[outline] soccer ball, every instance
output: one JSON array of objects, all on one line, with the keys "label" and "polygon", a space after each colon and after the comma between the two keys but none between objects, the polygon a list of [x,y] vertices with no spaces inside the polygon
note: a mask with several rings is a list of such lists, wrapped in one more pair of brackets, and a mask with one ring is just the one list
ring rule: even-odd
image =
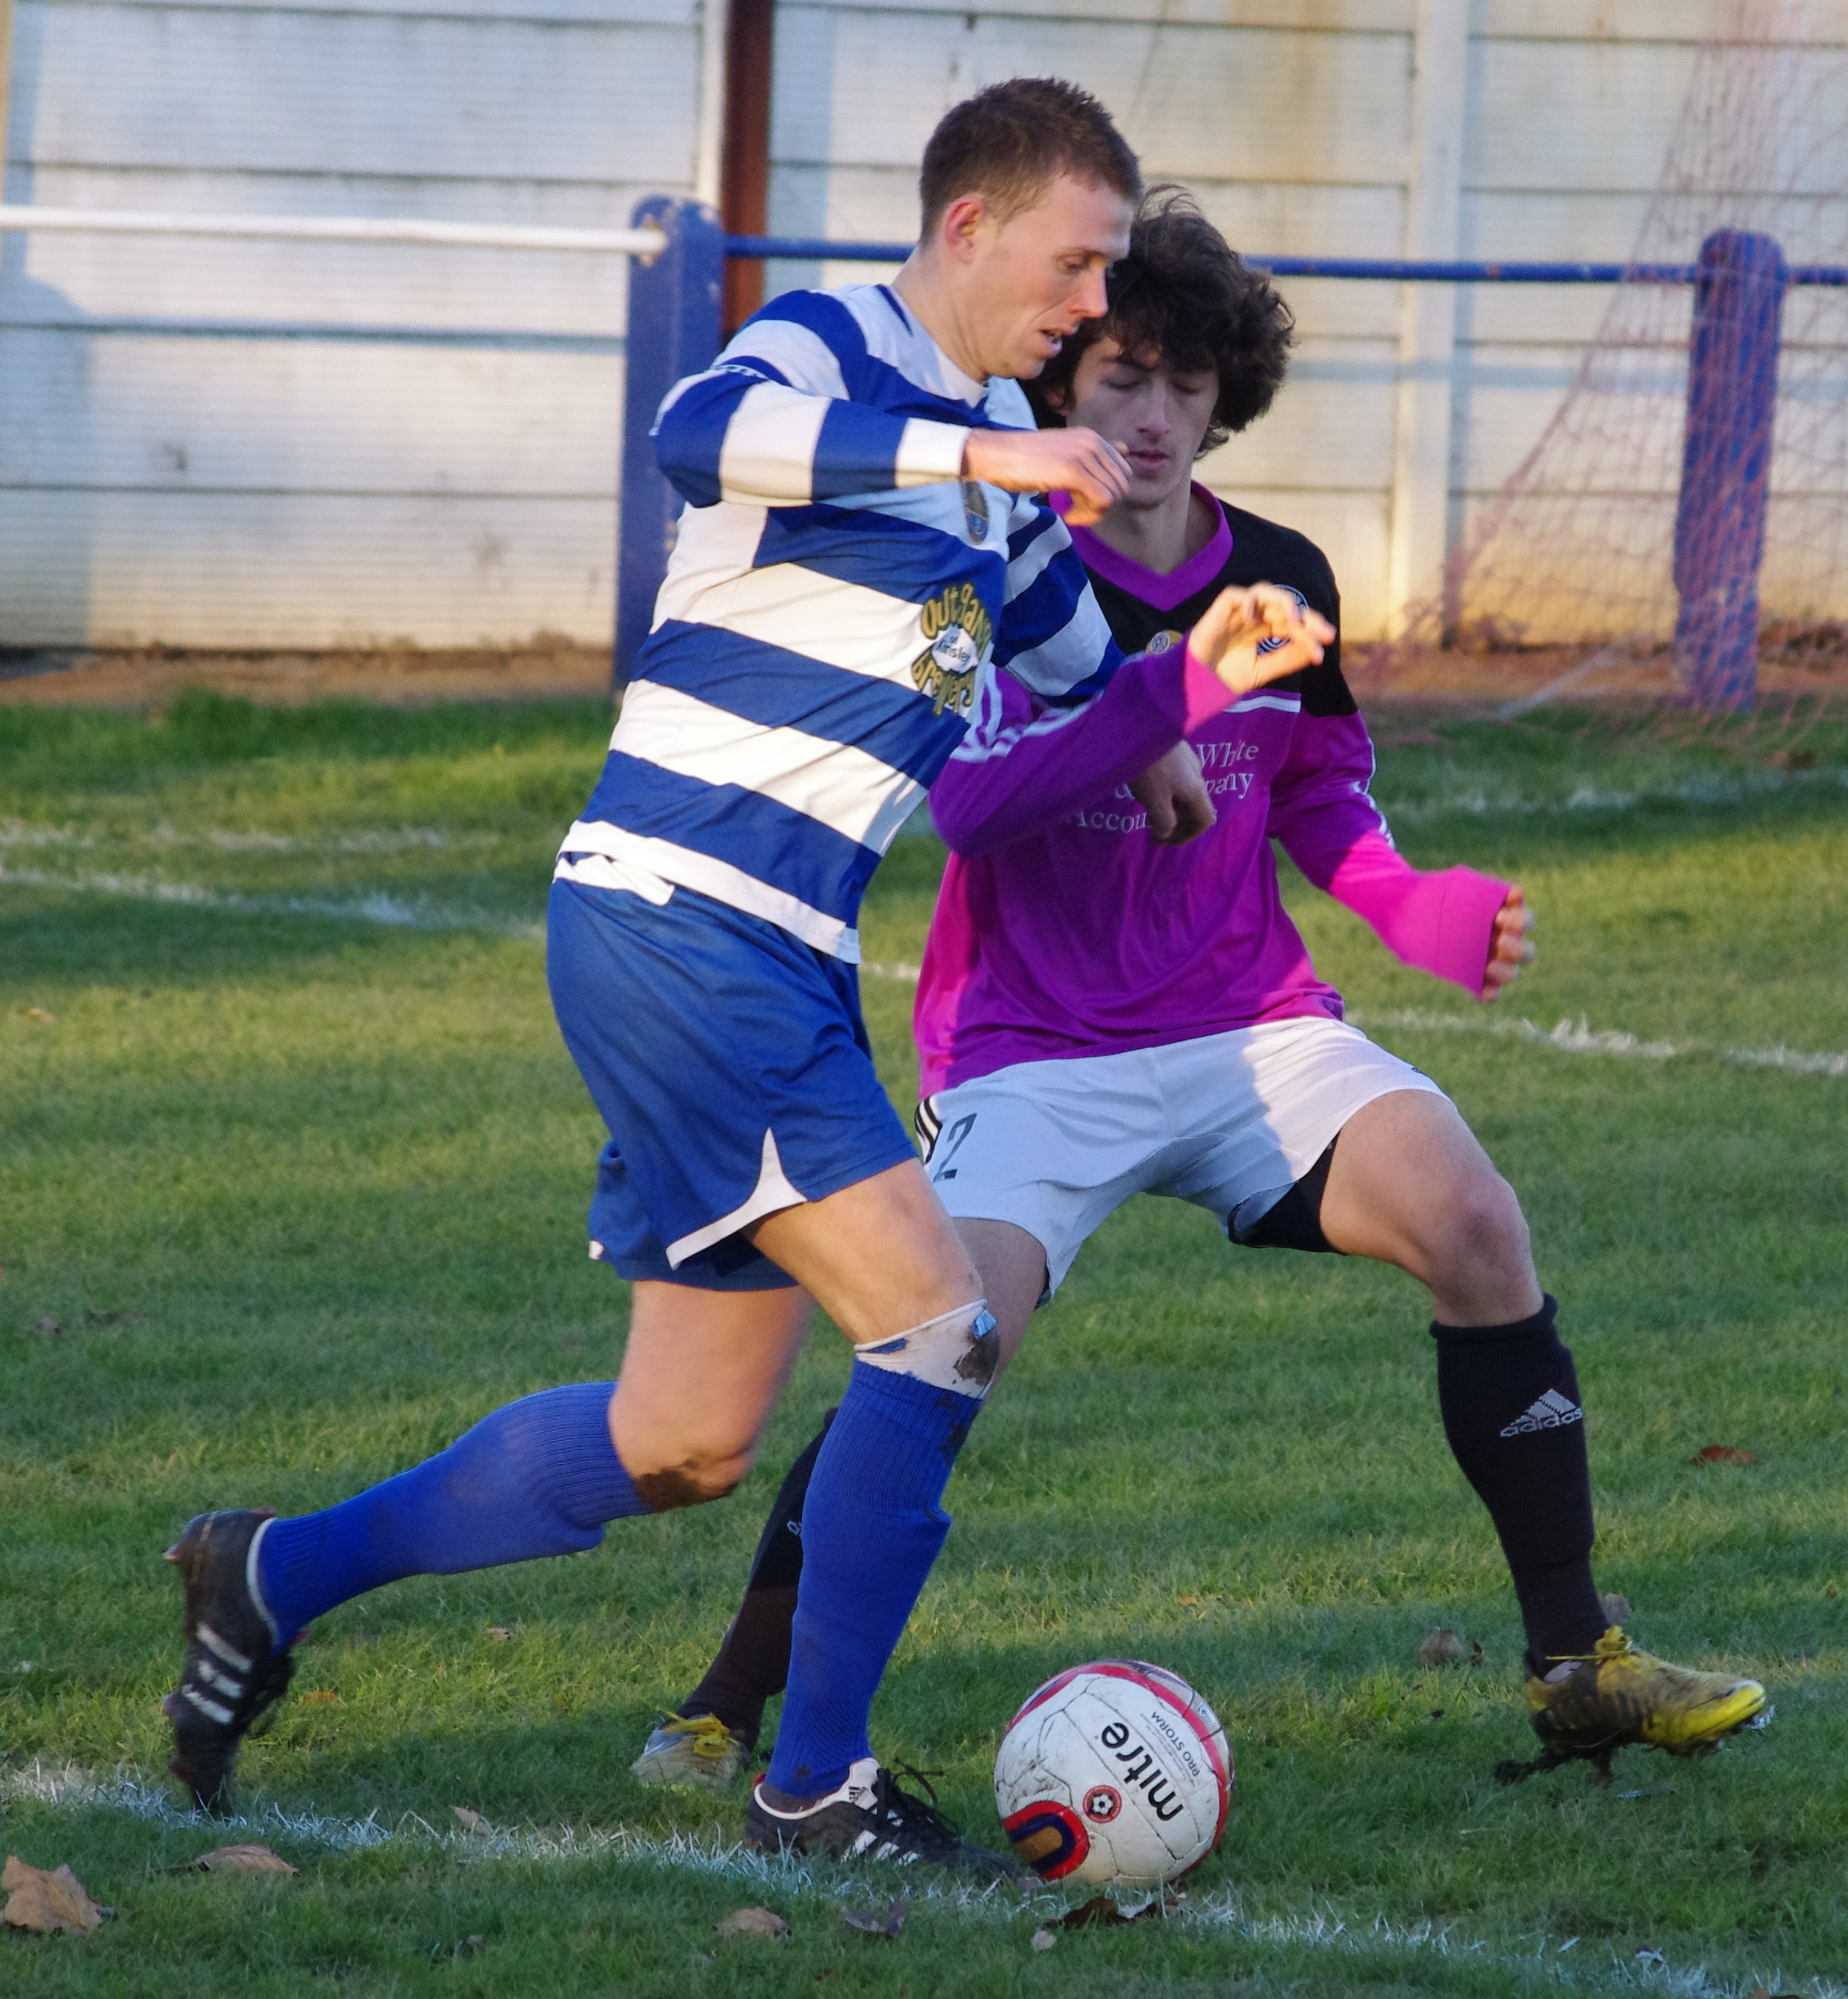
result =
[{"label": "soccer ball", "polygon": [[1225,1731],[1206,1702],[1180,1677],[1158,1666],[1132,1660],[1104,1660],[1067,1670],[1038,1687],[1014,1717],[997,1753],[994,1782],[997,1810],[1018,1855],[1046,1880],[1144,1887],[1173,1879],[1198,1865],[1219,1842],[1236,1776]]}]

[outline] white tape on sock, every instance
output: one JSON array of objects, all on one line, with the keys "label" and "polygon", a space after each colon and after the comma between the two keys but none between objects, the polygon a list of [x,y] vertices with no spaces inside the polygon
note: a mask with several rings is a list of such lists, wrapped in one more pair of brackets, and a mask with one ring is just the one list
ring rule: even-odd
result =
[{"label": "white tape on sock", "polygon": [[977,1300],[875,1345],[858,1346],[855,1356],[858,1362],[981,1401],[993,1381],[1000,1353],[997,1323],[983,1300]]}]

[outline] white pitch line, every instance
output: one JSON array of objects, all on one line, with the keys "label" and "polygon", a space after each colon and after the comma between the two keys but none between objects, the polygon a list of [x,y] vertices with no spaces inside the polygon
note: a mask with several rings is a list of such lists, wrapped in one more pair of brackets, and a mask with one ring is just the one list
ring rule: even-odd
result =
[{"label": "white pitch line", "polygon": [[[529,941],[543,939],[544,923],[400,899],[384,891],[346,899],[245,895],[146,876],[92,871],[59,873],[0,864],[0,885],[65,889],[243,915],[315,916],[432,931],[475,931]],[[1834,1079],[1848,1078],[1848,1052],[1794,1051],[1780,1043],[1768,1048],[1715,1048],[1704,1041],[1647,1040],[1624,1031],[1590,1029],[1587,1017],[1563,1018],[1548,1030],[1525,1018],[1489,1017],[1411,1009],[1351,1010],[1347,1017],[1357,1026],[1443,1032],[1486,1032],[1508,1034],[1558,1052],[1659,1060],[1709,1054],[1723,1063]],[[862,978],[915,986],[921,973],[917,964],[897,961],[866,962],[859,968]]]},{"label": "white pitch line", "polygon": [[208,829],[187,830],[163,823],[130,832],[92,832],[71,826],[41,825],[15,819],[0,819],[0,851],[14,849],[103,850],[116,853],[143,844],[161,848],[206,848],[217,852],[322,856],[484,848],[499,844],[507,836],[490,833],[446,833],[437,829],[411,827],[359,828],[347,833],[303,836],[255,830]]},{"label": "white pitch line", "polygon": [[1479,786],[1421,799],[1379,803],[1379,809],[1391,821],[1405,825],[1460,813],[1473,816],[1530,816],[1592,812],[1622,812],[1652,804],[1678,804],[1699,806],[1735,805],[1795,789],[1848,789],[1848,766],[1827,766],[1805,771],[1762,771],[1730,777],[1714,774],[1653,787],[1645,785],[1631,790],[1606,790],[1593,785],[1580,785],[1564,798],[1531,799],[1513,790],[1491,792]]},{"label": "white pitch line", "polygon": [[348,899],[239,894],[146,876],[92,871],[61,873],[0,865],[0,885],[52,889],[85,894],[103,894],[158,903],[245,915],[322,916],[391,927],[435,930],[472,930],[527,940],[543,938],[544,925],[538,922],[499,919],[480,910],[447,909],[422,902],[409,902],[383,891]]},{"label": "white pitch line", "polygon": [[[847,1884],[843,1870],[799,1859],[768,1857],[723,1839],[715,1825],[711,1838],[678,1834],[663,1838],[622,1828],[605,1832],[563,1826],[553,1831],[439,1831],[415,1813],[405,1813],[395,1825],[277,1807],[206,1821],[175,1805],[169,1794],[124,1772],[109,1779],[36,1760],[30,1769],[0,1772],[0,1797],[68,1810],[111,1810],[172,1831],[278,1837],[343,1852],[404,1844],[465,1862],[511,1859],[556,1865],[607,1857],[734,1880],[753,1891],[833,1895]],[[1536,1938],[1534,1949],[1514,1954],[1460,1935],[1453,1925],[1397,1922],[1384,1914],[1346,1919],[1331,1911],[1259,1916],[1246,1911],[1233,1890],[1220,1890],[1181,1907],[1166,1920],[1275,1949],[1298,1948],[1358,1956],[1381,1952],[1461,1960],[1516,1971],[1556,1990],[1594,1992],[1648,1992],[1678,1999],[1739,1999],[1762,1990],[1791,1990],[1791,1980],[1777,1970],[1726,1981],[1711,1980],[1704,1965],[1683,1968],[1614,1956],[1601,1971],[1581,1959],[1568,1966],[1559,1960],[1581,1940]],[[966,1917],[1016,1930],[1037,1916],[1053,1921],[1069,1904],[1052,1893],[1008,1894],[997,1885],[979,1890],[923,1876],[908,1885],[912,1898],[956,1908]],[[1848,1999],[1848,1988],[1817,1978],[1808,1982],[1810,1999]]]},{"label": "white pitch line", "polygon": [[1491,1018],[1409,1009],[1374,1010],[1352,1010],[1346,1017],[1354,1025],[1370,1028],[1399,1028],[1413,1031],[1480,1032],[1508,1035],[1565,1054],[1604,1055],[1659,1061],[1680,1057],[1710,1055],[1721,1062],[1742,1066],[1774,1068],[1795,1074],[1840,1078],[1848,1076],[1848,1052],[1793,1051],[1780,1044],[1770,1048],[1715,1048],[1704,1041],[1645,1040],[1626,1031],[1590,1030],[1586,1017],[1562,1019],[1552,1030],[1542,1029],[1526,1018]]}]

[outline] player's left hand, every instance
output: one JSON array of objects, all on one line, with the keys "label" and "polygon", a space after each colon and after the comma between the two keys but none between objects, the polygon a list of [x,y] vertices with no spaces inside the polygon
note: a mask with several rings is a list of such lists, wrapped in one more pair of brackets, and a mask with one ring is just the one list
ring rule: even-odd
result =
[{"label": "player's left hand", "polygon": [[[1225,590],[1193,627],[1188,642],[1196,658],[1212,667],[1223,683],[1241,695],[1321,661],[1336,636],[1333,626],[1318,613],[1305,608],[1294,592],[1261,581],[1243,590]],[[1259,653],[1258,646],[1273,638],[1284,642],[1271,651]]]},{"label": "player's left hand", "polygon": [[1523,890],[1517,885],[1511,887],[1495,918],[1481,999],[1484,1003],[1493,1003],[1504,988],[1516,980],[1522,967],[1534,961],[1537,949],[1527,935],[1534,923],[1534,912],[1525,904]]},{"label": "player's left hand", "polygon": [[1157,844],[1178,846],[1192,840],[1216,823],[1216,812],[1205,785],[1199,757],[1184,740],[1132,782],[1128,788],[1147,812],[1150,837]]}]

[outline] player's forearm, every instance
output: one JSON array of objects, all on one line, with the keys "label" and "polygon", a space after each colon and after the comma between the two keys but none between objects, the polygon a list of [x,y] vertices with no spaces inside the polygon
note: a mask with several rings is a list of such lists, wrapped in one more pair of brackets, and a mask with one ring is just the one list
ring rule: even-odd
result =
[{"label": "player's forearm", "polygon": [[[1413,868],[1376,827],[1352,837],[1330,868],[1326,854],[1309,857],[1320,863],[1310,878],[1326,870],[1323,885],[1333,898],[1363,919],[1400,961],[1461,987],[1473,997],[1481,993],[1496,916],[1509,892],[1509,885],[1465,866],[1426,872]],[[1293,843],[1285,840],[1286,851],[1303,867]]]},{"label": "player's forearm", "polygon": [[1018,695],[999,729],[970,736],[931,790],[931,812],[940,835],[953,851],[969,855],[986,852],[1044,832],[1141,774],[1183,738],[1188,729],[1229,703],[1233,695],[1206,669],[1175,653],[1125,660],[1104,692],[1078,709],[1034,711]]},{"label": "player's forearm", "polygon": [[802,505],[849,494],[874,492],[955,480],[959,475],[967,431],[961,425],[900,417],[834,397],[814,393],[733,368],[722,367],[680,389],[664,409],[655,433],[657,463],[677,491],[695,507],[723,501],[754,505]]}]

